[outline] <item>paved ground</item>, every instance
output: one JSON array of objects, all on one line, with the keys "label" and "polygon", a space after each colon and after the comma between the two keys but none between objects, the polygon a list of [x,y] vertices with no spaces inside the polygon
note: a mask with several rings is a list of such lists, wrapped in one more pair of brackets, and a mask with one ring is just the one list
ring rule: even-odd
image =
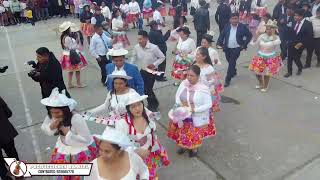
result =
[{"label": "paved ground", "polygon": [[[167,125],[167,112],[173,104],[173,98],[176,90],[172,80],[164,83],[157,83],[155,89],[160,102],[160,108],[163,117],[158,125],[160,140],[167,149],[172,163],[170,167],[159,171],[160,179],[165,180],[216,180],[276,180],[280,179],[291,180],[316,180],[320,178],[320,162],[319,158],[320,136],[319,108],[320,104],[320,86],[319,81],[320,69],[312,68],[304,71],[301,77],[294,76],[288,79],[282,77],[285,73],[285,68],[281,71],[280,75],[272,79],[268,93],[261,93],[253,88],[256,83],[254,75],[247,70],[248,64],[256,49],[251,47],[247,52],[243,52],[238,62],[238,76],[233,80],[231,85],[223,94],[222,111],[216,114],[217,136],[206,141],[200,149],[198,157],[191,159],[186,156],[179,156],[175,154],[176,146],[165,136]],[[16,146],[22,159],[31,162],[48,160],[50,153],[57,138],[45,136],[39,129],[46,112],[44,108],[40,103],[40,87],[26,75],[30,68],[23,64],[29,60],[35,59],[35,50],[41,46],[49,47],[58,57],[61,52],[58,37],[53,30],[62,19],[54,19],[47,22],[39,22],[34,28],[29,25],[22,25],[0,30],[0,65],[10,65],[7,73],[0,75],[0,93],[15,113],[11,120],[20,133],[16,140]],[[85,55],[89,61],[89,66],[82,74],[82,80],[89,86],[83,89],[70,89],[71,94],[79,103],[78,110],[83,111],[103,103],[107,91],[99,82],[99,70],[94,59],[86,51]],[[89,123],[92,133],[101,133],[104,127]],[[136,30],[128,33],[132,44],[136,43]],[[222,52],[220,52],[223,64],[221,71],[225,73],[226,62]],[[169,55],[167,70],[171,69],[171,55]],[[175,43],[169,42],[169,53],[173,48]],[[219,32],[214,25],[215,32]]]}]

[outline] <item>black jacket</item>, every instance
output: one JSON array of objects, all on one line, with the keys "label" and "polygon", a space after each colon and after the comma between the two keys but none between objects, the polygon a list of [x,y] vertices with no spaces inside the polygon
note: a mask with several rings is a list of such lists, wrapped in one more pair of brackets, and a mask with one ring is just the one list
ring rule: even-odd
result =
[{"label": "black jacket", "polygon": [[303,47],[309,47],[313,45],[312,43],[313,41],[313,30],[312,23],[307,20],[304,20],[304,22],[302,25],[300,30],[298,34],[297,35],[295,31],[296,21],[289,30],[288,35],[289,35],[288,38],[289,39],[288,42],[289,44],[293,44],[302,43],[303,45]]},{"label": "black jacket", "polygon": [[8,143],[14,139],[18,134],[18,133],[11,123],[8,118],[9,118],[12,116],[12,112],[3,99],[0,96],[0,144],[1,146]]},{"label": "black jacket", "polygon": [[[237,42],[241,47],[242,49],[246,49],[248,44],[251,40],[252,39],[252,35],[248,28],[243,24],[239,23],[237,28],[236,37]],[[218,39],[217,45],[218,45],[224,48],[224,49],[228,48],[229,36],[230,36],[231,24],[230,24],[226,26],[220,35]]]},{"label": "black jacket", "polygon": [[149,41],[153,44],[157,45],[163,54],[166,55],[167,47],[166,41],[167,41],[170,36],[170,31],[168,31],[163,35],[161,30],[155,30],[151,29],[149,33]]},{"label": "black jacket", "polygon": [[[292,16],[288,17],[287,15],[284,15],[280,17],[278,23],[278,28],[279,34],[281,41],[285,41],[286,42],[288,41],[290,37],[288,31],[289,33],[291,28],[292,28],[294,21],[294,17]],[[283,22],[280,21],[283,20]]]},{"label": "black jacket", "polygon": [[285,5],[283,5],[284,9],[284,15],[282,12],[282,4],[279,3],[274,7],[273,12],[272,18],[278,21],[279,23],[279,19],[285,15],[286,13],[286,9],[287,9]]},{"label": "black jacket", "polygon": [[201,7],[197,9],[195,14],[194,17],[194,22],[195,30],[197,31],[201,31],[205,32],[210,29],[210,23],[209,12],[207,8],[205,7]]},{"label": "black jacket", "polygon": [[[41,64],[37,63],[35,70],[41,74],[37,76],[31,76],[31,78],[35,81],[40,83],[41,88],[42,98],[45,98],[50,96],[52,90],[56,87],[58,87],[60,92],[65,89],[66,89],[66,87],[64,83],[62,74],[62,70],[61,66],[59,62],[54,56],[53,53],[50,57],[48,62],[44,64]],[[70,95],[66,90],[66,94],[69,98],[71,96]]]},{"label": "black jacket", "polygon": [[219,5],[215,14],[215,20],[218,25],[224,25],[228,23],[229,23],[229,22],[231,15],[231,10],[230,6],[226,5],[228,4],[223,3]]}]

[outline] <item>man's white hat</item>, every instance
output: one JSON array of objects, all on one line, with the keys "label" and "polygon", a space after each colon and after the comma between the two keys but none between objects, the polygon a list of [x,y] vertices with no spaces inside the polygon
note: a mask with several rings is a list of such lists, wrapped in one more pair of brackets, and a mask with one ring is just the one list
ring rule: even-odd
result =
[{"label": "man's white hat", "polygon": [[125,49],[123,47],[121,43],[117,44],[114,44],[112,49],[109,49],[108,54],[110,56],[124,56],[128,54],[128,51]]},{"label": "man's white hat", "polygon": [[49,97],[45,98],[40,101],[43,105],[51,107],[69,107],[70,111],[74,110],[77,104],[77,103],[74,99],[68,98],[65,94],[65,90],[62,91],[62,93],[59,93],[59,89],[57,87],[53,89]]},{"label": "man's white hat", "polygon": [[70,21],[66,21],[64,22],[60,25],[59,26],[59,32],[61,32],[61,33],[65,31],[70,28],[73,23],[70,22]]},{"label": "man's white hat", "polygon": [[122,132],[114,128],[107,126],[102,135],[93,135],[96,137],[100,140],[108,142],[112,144],[117,144],[119,146],[123,149],[127,148],[128,147],[133,145],[130,140],[128,136]]},{"label": "man's white hat", "polygon": [[133,78],[132,77],[127,75],[125,71],[123,70],[114,70],[112,74],[108,75],[108,78],[112,79],[117,78],[121,78],[129,80]]},{"label": "man's white hat", "polygon": [[132,94],[130,94],[129,99],[126,104],[126,106],[129,105],[134,104],[134,103],[142,101],[148,97],[148,95],[140,95],[136,93]]}]

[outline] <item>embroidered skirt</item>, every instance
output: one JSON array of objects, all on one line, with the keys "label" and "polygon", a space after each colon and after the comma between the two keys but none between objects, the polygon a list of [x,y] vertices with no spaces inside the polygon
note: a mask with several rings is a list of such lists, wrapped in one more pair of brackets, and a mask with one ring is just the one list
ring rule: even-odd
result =
[{"label": "embroidered skirt", "polygon": [[167,16],[167,14],[166,7],[164,6],[162,6],[160,10],[161,17],[162,16]]},{"label": "embroidered skirt", "polygon": [[88,64],[86,60],[82,54],[80,53],[79,52],[80,59],[80,63],[76,64],[77,65],[72,65],[70,59],[68,54],[67,56],[64,52],[64,55],[62,57],[60,62],[61,64],[62,69],[68,72],[71,72],[83,70]]},{"label": "embroidered skirt", "polygon": [[149,172],[149,180],[157,180],[157,170],[162,167],[164,166],[168,166],[170,163],[167,152],[163,146],[161,145],[159,141],[157,142],[159,146],[159,150],[155,151],[156,152],[151,152],[149,156],[145,159],[144,160],[144,161],[148,168]]},{"label": "embroidered skirt", "polygon": [[126,49],[129,48],[130,44],[130,43],[127,36],[125,32],[119,32],[113,31],[113,42],[114,46],[116,44],[122,44],[122,47]]},{"label": "embroidered skirt", "polygon": [[[87,148],[87,150],[82,151],[76,154],[66,154],[59,152],[58,151],[58,147],[55,148],[51,156],[50,163],[89,163],[93,160],[98,157],[98,149],[95,137],[94,140]],[[57,180],[82,180],[85,178],[82,176],[59,176],[58,175]]]},{"label": "embroidered skirt", "polygon": [[144,6],[143,11],[143,17],[144,19],[151,18],[153,16],[153,12],[152,8],[145,8]]},{"label": "embroidered skirt", "polygon": [[189,58],[183,59],[178,55],[177,54],[173,64],[173,69],[171,73],[171,76],[175,79],[179,80],[183,80],[186,79],[187,73],[186,75],[187,71],[188,70],[192,63],[192,59]]},{"label": "embroidered skirt", "polygon": [[218,112],[222,109],[220,109],[220,104],[221,98],[220,94],[224,91],[223,82],[221,75],[219,72],[215,72],[214,79],[215,84],[214,85],[214,90],[215,90],[211,97],[212,97],[212,105],[213,103],[212,108],[213,112]]},{"label": "embroidered skirt", "polygon": [[138,18],[138,14],[127,14],[126,19],[127,23],[130,23],[137,22]]},{"label": "embroidered skirt", "polygon": [[259,75],[265,75],[272,76],[277,75],[283,65],[280,55],[278,55],[267,58],[256,55],[256,56],[253,57],[249,66],[249,70],[250,70]]},{"label": "embroidered skirt", "polygon": [[180,129],[178,126],[178,124],[174,123],[170,118],[168,129],[167,136],[171,139],[179,146],[186,149],[194,149],[200,147],[202,144],[203,139],[215,136],[216,135],[216,131],[214,121],[214,116],[212,112],[210,116],[209,124],[205,126],[197,127],[194,126],[191,118],[184,120],[183,125]]},{"label": "embroidered skirt", "polygon": [[176,12],[175,13],[175,8],[174,7],[170,7],[169,10],[168,15],[171,16],[175,16]]},{"label": "embroidered skirt", "polygon": [[83,34],[83,35],[91,37],[92,35],[93,37],[94,31],[94,26],[90,23],[81,23],[80,26],[81,31]]}]

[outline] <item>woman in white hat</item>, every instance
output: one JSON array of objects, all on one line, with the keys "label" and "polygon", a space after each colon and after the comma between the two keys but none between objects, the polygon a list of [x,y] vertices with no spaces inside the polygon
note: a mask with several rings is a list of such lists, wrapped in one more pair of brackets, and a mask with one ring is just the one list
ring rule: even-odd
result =
[{"label": "woman in white hat", "polygon": [[[54,151],[52,153],[50,161],[52,163],[87,163],[91,161],[97,157],[98,151],[96,144],[85,121],[82,116],[74,112],[73,111],[76,105],[76,101],[70,98],[67,98],[65,94],[60,94],[57,87],[51,91],[53,92],[51,94],[48,98],[41,99],[41,103],[47,107],[48,111],[48,115],[45,119],[41,127],[42,131],[46,134],[50,136],[58,136]],[[71,177],[60,177],[56,178],[66,180]],[[81,177],[73,177],[76,179]]]},{"label": "woman in white hat", "polygon": [[138,94],[136,91],[128,86],[128,80],[132,79],[132,77],[128,76],[124,70],[115,70],[112,74],[107,77],[111,82],[112,80],[112,85],[111,89],[108,93],[105,102],[101,105],[89,111],[93,116],[101,115],[105,116],[122,116],[126,114],[126,104],[131,96],[134,94]]},{"label": "woman in white hat", "polygon": [[198,148],[202,145],[203,139],[215,136],[216,132],[215,127],[214,120],[211,108],[212,107],[211,94],[209,88],[204,84],[202,82],[200,78],[200,73],[201,69],[196,65],[192,65],[187,72],[187,79],[182,82],[179,87],[176,93],[176,104],[174,108],[169,112],[169,122],[167,136],[175,142],[179,147],[177,153],[182,154],[189,150],[189,157],[193,157],[197,156]]},{"label": "woman in white hat", "polygon": [[135,150],[142,158],[148,167],[149,171],[150,180],[157,179],[157,171],[160,167],[164,166],[168,166],[170,162],[169,162],[167,153],[165,149],[157,138],[155,131],[156,131],[156,125],[145,108],[144,105],[143,100],[149,96],[145,95],[141,96],[137,94],[133,94],[129,99],[126,105],[127,113],[124,117],[115,123],[115,127],[122,132],[130,136],[131,140],[135,142]]},{"label": "woman in white hat", "polygon": [[139,176],[139,180],[149,180],[149,174],[148,169],[141,158],[135,152],[130,150],[126,151],[126,148],[132,145],[128,136],[117,130],[108,126],[104,131],[102,135],[95,135],[99,142],[99,157],[93,160],[92,163],[93,163],[90,176],[86,176],[84,180],[104,180],[108,179],[127,180],[137,180]]},{"label": "woman in white hat", "polygon": [[[63,54],[62,58],[60,62],[63,70],[67,71],[68,73],[68,88],[75,88],[73,87],[81,88],[86,86],[81,84],[80,75],[80,71],[84,69],[87,65],[87,61],[81,53],[81,52],[77,50],[78,48],[78,44],[76,40],[72,37],[71,32],[72,23],[68,21],[63,22],[59,27],[59,31],[62,33],[60,37],[61,46],[63,50]],[[77,79],[77,84],[75,87],[72,83],[72,79],[75,71],[76,81]]]},{"label": "woman in white hat", "polygon": [[281,68],[283,64],[282,65],[282,60],[279,52],[277,52],[277,48],[280,44],[281,42],[279,37],[276,33],[277,26],[277,22],[269,20],[267,24],[265,25],[266,27],[266,32],[258,37],[258,39],[252,44],[257,44],[259,48],[257,53],[253,58],[249,66],[249,70],[253,71],[256,75],[259,84],[256,87],[256,89],[260,89],[262,93],[267,91],[271,75],[272,76],[277,75]]}]

